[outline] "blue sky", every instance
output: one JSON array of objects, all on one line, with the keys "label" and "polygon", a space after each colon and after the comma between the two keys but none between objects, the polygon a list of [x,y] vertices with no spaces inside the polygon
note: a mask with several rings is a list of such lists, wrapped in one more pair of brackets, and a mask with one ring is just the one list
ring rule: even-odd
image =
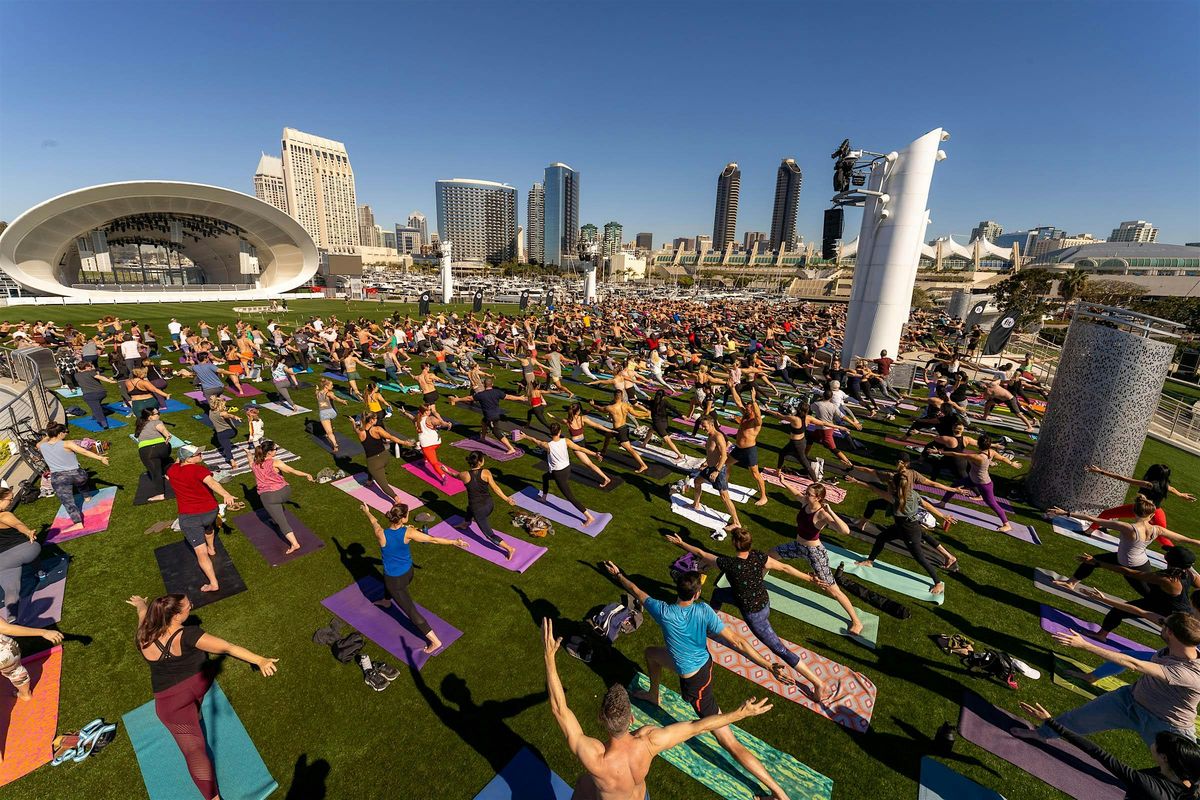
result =
[{"label": "blue sky", "polygon": [[805,174],[798,228],[807,239],[819,238],[821,213],[832,193],[830,153],[845,136],[861,147],[887,152],[940,125],[953,134],[933,182],[930,235],[967,234],[979,219],[997,219],[1008,231],[1047,223],[1104,237],[1122,219],[1150,219],[1167,243],[1200,239],[1200,2],[1135,2],[675,3],[656,2],[468,3],[64,3],[44,1],[4,4],[5,44],[0,50],[0,219],[11,219],[47,197],[94,183],[154,177],[211,183],[249,192],[260,151],[277,154],[281,128],[289,126],[346,142],[355,171],[358,196],[386,226],[418,208],[434,218],[433,181],[453,176],[500,180],[519,187],[524,225],[525,192],[549,162],[564,161],[582,172],[581,222],[621,221],[627,234],[652,230],[656,241],[711,232],[716,175],[727,161],[739,161],[743,178],[738,230],[769,230],[775,171],[782,157],[796,157]]}]

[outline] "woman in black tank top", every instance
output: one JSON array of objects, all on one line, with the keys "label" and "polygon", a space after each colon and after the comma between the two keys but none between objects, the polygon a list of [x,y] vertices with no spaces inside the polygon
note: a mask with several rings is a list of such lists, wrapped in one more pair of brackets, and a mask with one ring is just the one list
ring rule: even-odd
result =
[{"label": "woman in black tank top", "polygon": [[511,560],[516,550],[492,529],[489,518],[494,508],[493,493],[511,506],[513,502],[495,482],[491,472],[482,466],[486,458],[482,452],[472,451],[467,454],[468,471],[462,474],[467,494],[468,510],[462,522],[454,526],[460,530],[470,532],[472,522],[487,542],[505,552],[507,560]]}]

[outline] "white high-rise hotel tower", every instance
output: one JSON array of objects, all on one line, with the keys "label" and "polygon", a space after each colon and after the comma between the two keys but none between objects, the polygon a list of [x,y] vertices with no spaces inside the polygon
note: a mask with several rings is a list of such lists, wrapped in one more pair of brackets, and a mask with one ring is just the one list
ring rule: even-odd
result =
[{"label": "white high-rise hotel tower", "polygon": [[[345,144],[285,127],[281,138],[282,168],[288,213],[302,225],[320,248],[332,252],[352,252],[360,243],[360,235],[354,178]],[[259,182],[256,174],[256,195]]]}]

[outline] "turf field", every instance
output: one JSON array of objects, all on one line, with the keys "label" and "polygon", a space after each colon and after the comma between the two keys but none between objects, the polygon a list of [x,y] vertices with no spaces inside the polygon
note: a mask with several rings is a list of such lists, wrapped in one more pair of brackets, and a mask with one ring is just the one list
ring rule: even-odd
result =
[{"label": "turf field", "polygon": [[[538,621],[545,616],[573,622],[620,593],[597,562],[614,559],[649,593],[668,597],[667,567],[679,552],[661,538],[681,526],[666,504],[668,478],[654,482],[615,468],[626,484],[609,493],[577,486],[578,496],[592,508],[617,515],[595,540],[560,526],[545,555],[524,574],[511,573],[453,548],[416,545],[415,599],[465,633],[417,674],[406,672],[383,694],[367,689],[356,666],[340,664],[310,637],[331,618],[319,601],[376,568],[374,539],[354,500],[332,487],[293,480],[295,514],[327,542],[324,549],[273,569],[236,530],[222,539],[250,590],[197,611],[207,631],[279,660],[279,674],[266,680],[241,662],[226,661],[219,680],[281,788],[275,796],[293,798],[471,798],[524,745],[536,751],[572,783],[579,771],[546,705]],[[778,634],[863,673],[878,685],[871,730],[859,735],[783,700],[743,728],[833,779],[835,798],[916,798],[919,763],[940,724],[957,720],[964,687],[1012,711],[1020,698],[1039,702],[1057,713],[1083,699],[1051,683],[1052,640],[1038,628],[1038,603],[1047,602],[1090,620],[1100,616],[1032,588],[1034,566],[1068,572],[1085,546],[1057,535],[1042,520],[1019,513],[1014,519],[1035,524],[1044,544],[1038,546],[960,523],[941,538],[960,557],[961,573],[949,577],[943,607],[901,598],[914,612],[905,622],[881,614],[878,649],[873,651],[778,613],[772,618]],[[66,643],[59,729],[73,731],[97,716],[112,721],[151,698],[147,669],[132,644],[135,615],[123,601],[132,594],[156,596],[163,588],[152,551],[178,535],[142,533],[151,523],[174,518],[174,504],[129,505],[141,466],[126,428],[105,434],[113,443],[111,467],[88,462],[100,477],[122,485],[110,530],[62,545],[72,558],[61,630],[91,639]],[[79,765],[42,768],[2,791],[5,798],[145,798],[133,751],[124,733],[104,753]],[[596,707],[607,685],[644,671],[642,648],[661,643],[661,634],[649,619],[640,631],[620,639],[615,652],[586,665],[562,653],[558,661],[570,702],[587,732],[599,736]],[[60,322],[92,322],[101,311],[152,324],[163,342],[170,316],[216,323],[234,319],[229,304],[0,309],[0,320],[52,315]],[[1020,691],[971,675],[929,641],[933,634],[955,632],[1023,659],[1044,673],[1039,682],[1022,678]],[[1048,785],[961,740],[949,765],[1012,799],[1060,797]],[[738,508],[762,547],[790,540],[795,507],[782,490],[771,486],[771,504]],[[333,461],[303,433],[303,416],[285,418],[264,410],[267,435],[302,457],[292,465],[313,473]],[[673,767],[659,760],[650,774],[651,797],[714,797]],[[1199,489],[1194,458],[1150,440],[1139,467],[1166,460],[1184,491]],[[447,501],[392,462],[393,484],[421,497],[439,518],[462,511],[462,494]],[[509,493],[541,480],[542,460],[530,456],[490,467]],[[897,452],[882,439],[903,430],[897,423],[868,420],[861,440],[871,446],[864,463],[886,466]],[[763,690],[720,667],[714,671],[717,696],[728,709]],[[1152,761],[1133,733],[1097,736],[1098,741],[1139,767]],[[207,443],[210,430],[183,411],[163,416],[182,439]],[[294,301],[287,319],[313,314],[348,316],[344,301]],[[1173,497],[1165,507],[1174,530],[1199,530],[1197,509]],[[58,502],[47,498],[18,510],[34,526],[49,524]],[[760,439],[763,462],[771,467],[784,435],[768,427]],[[860,511],[869,495],[864,489],[843,482],[849,493],[839,510]],[[447,446],[463,429],[445,435],[441,459],[461,469],[466,452]],[[475,431],[478,414],[445,406],[443,414]],[[1095,582],[1120,594],[1125,585],[1117,576],[1100,571]],[[1012,469],[995,469],[999,495],[1010,496]],[[394,307],[357,303],[353,315],[382,316]],[[692,526],[690,541],[731,553]],[[1152,645],[1155,637],[1124,625],[1123,635]],[[252,487],[247,475],[227,485],[236,496]],[[912,560],[886,552],[882,560],[916,570]],[[502,507],[491,520],[499,530],[513,531]],[[312,388],[293,392],[297,401],[314,409]],[[177,399],[193,387],[177,380],[170,389]],[[746,485],[750,476],[734,468],[731,480]],[[351,433],[343,408],[338,429]],[[525,408],[506,404],[523,419]]]}]

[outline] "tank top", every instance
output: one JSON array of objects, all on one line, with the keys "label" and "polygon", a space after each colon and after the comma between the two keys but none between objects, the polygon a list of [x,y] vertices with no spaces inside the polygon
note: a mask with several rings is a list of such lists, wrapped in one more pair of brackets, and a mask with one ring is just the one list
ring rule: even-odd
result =
[{"label": "tank top", "polygon": [[[169,637],[165,643],[153,641],[160,654],[157,659],[146,659],[150,667],[152,689],[156,694],[164,691],[199,673],[208,657],[207,653],[197,648],[196,643],[205,632],[197,625],[188,625],[182,627]],[[180,654],[176,655],[171,652],[173,641],[180,639]]]},{"label": "tank top", "polygon": [[364,453],[367,458],[373,457],[385,452],[386,442],[382,438],[373,436],[368,432],[362,442]]},{"label": "tank top", "polygon": [[142,429],[137,437],[138,449],[166,441],[158,427],[147,423]]},{"label": "tank top", "polygon": [[803,505],[798,511],[796,517],[797,537],[813,544],[820,542],[820,534],[821,528],[815,524],[815,518],[819,511],[815,512],[808,512]]},{"label": "tank top", "polygon": [[989,470],[992,460],[990,455],[984,454],[983,459],[977,462],[972,460],[969,472],[970,479],[976,486],[986,485],[992,482],[990,477]]},{"label": "tank top", "polygon": [[40,443],[38,447],[41,454],[51,472],[64,472],[79,469],[79,463],[76,454],[66,449],[64,440]]},{"label": "tank top", "polygon": [[259,493],[272,492],[285,488],[288,484],[276,465],[273,457],[269,457],[260,464],[256,463],[252,457],[250,461],[250,467],[256,481],[257,488]]},{"label": "tank top", "polygon": [[440,437],[436,428],[432,427],[429,416],[427,415],[421,419],[420,429],[418,432],[418,445],[421,447],[429,447],[434,446],[440,443]]},{"label": "tank top", "polygon": [[385,544],[381,550],[384,574],[390,577],[400,577],[404,575],[412,568],[413,564],[410,545],[405,541],[407,526],[394,529],[385,529]]},{"label": "tank top", "polygon": [[468,471],[469,479],[465,484],[467,492],[468,507],[478,507],[485,506],[489,503],[491,498],[490,489],[486,482],[482,479],[481,474],[483,467]]},{"label": "tank top", "polygon": [[568,419],[567,424],[569,433],[572,439],[577,441],[584,436],[585,427],[581,417],[578,423],[573,423]]},{"label": "tank top", "polygon": [[1119,563],[1124,566],[1137,568],[1148,562],[1147,549],[1150,541],[1142,538],[1138,533],[1132,536],[1123,536],[1119,537],[1117,554]]},{"label": "tank top", "polygon": [[570,464],[569,459],[569,452],[566,440],[559,438],[560,439],[548,441],[547,455],[548,469],[553,472],[568,468]]},{"label": "tank top", "polygon": [[316,398],[318,406],[318,410],[332,409],[333,405],[330,395],[322,392],[316,392]]},{"label": "tank top", "polygon": [[29,538],[18,530],[14,528],[6,526],[0,526],[0,553],[22,544],[29,542]]},{"label": "tank top", "polygon": [[367,406],[369,412],[376,413],[382,411],[382,403],[377,399],[377,395],[372,394],[367,401]]}]

